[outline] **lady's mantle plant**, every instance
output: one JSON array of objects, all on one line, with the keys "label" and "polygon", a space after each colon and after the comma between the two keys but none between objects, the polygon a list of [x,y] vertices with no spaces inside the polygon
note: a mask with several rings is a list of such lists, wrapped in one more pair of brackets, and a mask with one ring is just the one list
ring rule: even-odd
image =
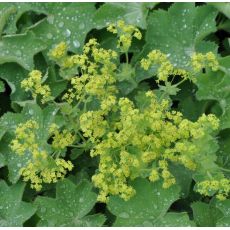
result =
[{"label": "lady's mantle plant", "polygon": [[[82,55],[74,54],[69,56],[67,43],[62,42],[49,52],[49,58],[60,66],[60,74],[70,82],[68,89],[62,98],[62,108],[60,112],[61,116],[66,117],[67,121],[74,124],[68,128],[64,125],[60,127],[53,122],[49,128],[49,135],[50,143],[38,143],[36,139],[36,133],[39,129],[39,124],[32,120],[19,124],[15,131],[15,138],[11,143],[12,150],[17,154],[23,156],[27,151],[32,155],[31,159],[20,171],[25,181],[31,181],[31,187],[39,191],[44,183],[54,183],[65,176],[67,172],[73,170],[74,164],[63,159],[60,154],[69,146],[81,145],[89,148],[91,157],[99,156],[99,162],[98,169],[92,177],[92,182],[99,190],[98,201],[107,202],[110,195],[118,195],[125,200],[129,200],[136,192],[129,182],[137,178],[148,178],[153,183],[162,179],[162,187],[166,189],[177,183],[173,171],[169,169],[169,164],[180,164],[192,171],[196,181],[196,190],[203,195],[210,195],[216,193],[217,198],[223,200],[228,195],[230,188],[230,181],[226,178],[220,169],[214,172],[209,171],[204,156],[210,154],[207,150],[207,146],[211,143],[216,148],[215,134],[219,127],[219,121],[213,114],[207,115],[203,114],[197,121],[193,122],[184,118],[182,113],[172,109],[169,96],[178,91],[178,86],[186,80],[195,82],[203,68],[208,71],[218,71],[219,65],[216,56],[211,52],[203,53],[194,53],[191,58],[189,70],[177,68],[169,61],[167,55],[158,50],[152,50],[145,58],[140,61],[141,67],[145,70],[156,67],[156,82],[160,90],[139,91],[133,98],[124,97],[121,93],[117,84],[124,77],[130,82],[135,80],[134,67],[130,64],[128,53],[134,39],[141,39],[142,35],[138,28],[132,25],[127,25],[121,20],[114,24],[110,24],[107,30],[117,35],[117,45],[118,51],[101,48],[96,39],[90,39],[84,47]],[[42,74],[39,70],[33,70],[26,79],[21,82],[21,87],[30,92],[35,101],[44,103],[55,103],[50,86],[43,83]],[[125,55],[125,62],[121,64],[119,60],[120,55]],[[175,77],[180,78],[179,82],[174,81]]]},{"label": "lady's mantle plant", "polygon": [[[55,8],[37,3],[25,4],[20,6],[16,4],[0,6],[0,49],[0,77],[7,82],[0,81],[0,92],[6,92],[8,84],[12,90],[11,98],[11,109],[15,112],[6,112],[0,119],[0,164],[3,180],[0,187],[0,226],[21,226],[25,225],[50,226],[100,226],[104,225],[123,226],[229,226],[229,194],[230,190],[229,167],[229,99],[230,71],[229,58],[222,50],[228,53],[227,40],[218,42],[222,44],[218,52],[215,42],[219,36],[214,32],[223,30],[228,31],[230,14],[218,5],[206,4],[199,6],[189,3],[174,4],[154,9],[156,3],[133,3],[77,4],[78,8],[73,4],[61,3]],[[4,35],[19,32],[23,35]],[[19,65],[9,63],[4,62],[15,62]]]}]

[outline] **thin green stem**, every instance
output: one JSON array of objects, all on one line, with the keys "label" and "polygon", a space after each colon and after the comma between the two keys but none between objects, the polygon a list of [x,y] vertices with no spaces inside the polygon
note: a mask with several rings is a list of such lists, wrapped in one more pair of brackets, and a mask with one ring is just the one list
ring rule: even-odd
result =
[{"label": "thin green stem", "polygon": [[219,169],[221,169],[223,171],[230,172],[230,169],[226,169],[226,168],[219,167]]},{"label": "thin green stem", "polygon": [[176,84],[173,85],[175,86],[179,86],[180,85],[188,79],[186,78],[185,78]]},{"label": "thin green stem", "polygon": [[80,145],[69,145],[69,147],[80,148],[85,148],[87,146],[84,144]]},{"label": "thin green stem", "polygon": [[128,52],[126,52],[125,54],[126,60],[127,65],[129,63]]},{"label": "thin green stem", "polygon": [[77,133],[81,138],[85,143],[86,141],[86,140],[82,134],[78,131],[77,132]]}]

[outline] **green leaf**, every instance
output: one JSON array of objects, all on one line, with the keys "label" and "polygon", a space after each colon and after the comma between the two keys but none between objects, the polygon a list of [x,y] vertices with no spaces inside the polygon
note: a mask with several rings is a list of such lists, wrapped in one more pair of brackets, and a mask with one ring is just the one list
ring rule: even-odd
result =
[{"label": "green leaf", "polygon": [[[229,159],[230,153],[230,130],[228,129],[226,129],[221,132],[220,132],[218,140],[219,140],[219,145],[220,147],[218,152],[217,155],[218,158],[217,159],[218,164],[223,168],[228,169],[230,168],[230,157]],[[230,177],[230,172],[226,172],[225,170],[225,174],[229,175]]]},{"label": "green leaf", "polygon": [[47,5],[46,9],[48,13],[48,17],[42,21],[30,28],[35,33],[37,37],[44,41],[48,44],[49,48],[55,44],[60,43],[58,42],[65,41],[69,46],[71,51],[75,52],[79,50],[83,47],[87,33],[94,28],[94,23],[93,18],[96,10],[94,4],[95,3],[56,3],[51,5]]},{"label": "green leaf", "polygon": [[221,210],[222,214],[223,212],[223,217],[219,219],[217,223],[217,227],[230,227],[230,199],[226,199],[228,200],[221,201],[217,201],[216,203],[216,207]]},{"label": "green leaf", "polygon": [[12,5],[9,3],[4,3],[0,5],[0,37],[1,37],[3,30],[10,16],[16,12],[16,7]]},{"label": "green leaf", "polygon": [[50,86],[51,90],[51,92],[52,96],[56,97],[65,90],[68,82],[67,81],[60,78],[59,76],[59,79],[53,68],[49,68],[48,71],[48,77],[46,81],[45,80],[45,84],[48,84]]},{"label": "green leaf", "polygon": [[[117,196],[111,196],[108,205],[108,210],[116,216],[116,220],[113,226],[170,226],[172,223],[174,226],[172,219],[172,215],[177,216],[176,213],[167,212],[172,203],[178,199],[180,190],[178,186],[173,186],[167,189],[163,189],[161,182],[152,183],[144,179],[137,179],[131,184],[136,191],[136,195],[129,200],[125,201]],[[178,214],[179,218],[182,218],[183,222],[182,220],[175,224],[179,226],[181,225],[185,226],[191,224],[188,218],[184,216],[187,214]]]},{"label": "green leaf", "polygon": [[169,95],[177,95],[177,93],[181,90],[175,85],[173,85],[169,82],[165,82],[165,87],[164,85],[160,85],[159,88],[159,89]]},{"label": "green leaf", "polygon": [[[216,153],[219,147],[217,140],[213,136],[206,134],[206,135],[199,139],[194,140],[193,142],[195,146],[198,146],[199,152],[195,154],[194,153],[194,158],[195,162],[199,162],[196,169],[193,173],[193,179],[197,182],[201,182],[201,181],[210,179],[209,174],[213,175],[217,178],[222,178],[223,176],[222,172],[216,162],[217,158]],[[210,190],[210,195],[214,195],[212,190]],[[197,188],[195,184],[195,186],[195,191]],[[203,154],[198,154],[201,153]]]},{"label": "green leaf", "polygon": [[46,13],[45,8],[46,5],[41,3],[35,2],[21,2],[19,3],[3,3],[1,4],[4,10],[4,12],[10,11],[12,12],[7,19],[6,24],[4,29],[4,33],[9,34],[14,34],[16,33],[18,29],[17,26],[18,21],[24,13],[31,11],[38,13]]},{"label": "green leaf", "polygon": [[189,217],[187,213],[183,212],[179,213],[174,212],[170,212],[165,215],[165,216],[160,218],[160,219],[156,221],[155,226],[160,227],[178,227],[182,226],[184,227],[195,226],[193,222],[189,220]]},{"label": "green leaf", "polygon": [[207,4],[211,5],[221,12],[227,17],[230,19],[230,3],[218,2],[219,3],[210,2]]},{"label": "green leaf", "polygon": [[2,153],[0,153],[0,168],[6,165],[6,161]]},{"label": "green leaf", "polygon": [[46,46],[43,41],[37,38],[33,33],[29,32],[25,34],[13,35],[4,36],[0,42],[1,51],[0,56],[0,64],[2,64],[8,62],[15,62],[22,66],[24,68],[28,70],[32,70],[34,66],[33,61],[33,59],[34,55],[43,50],[47,47]]},{"label": "green leaf", "polygon": [[23,201],[22,202],[22,197],[24,190],[25,185],[24,183],[20,183],[10,186],[7,185],[5,181],[0,181],[0,226],[3,227],[22,227],[24,222],[27,220],[35,213],[36,209],[30,204]]},{"label": "green leaf", "polygon": [[117,22],[119,19],[123,19],[126,23],[134,25],[144,29],[146,28],[146,20],[148,13],[149,9],[147,8],[152,8],[158,3],[151,3],[151,5],[148,4],[150,3],[131,2],[133,3],[106,3],[101,6],[97,11],[94,18],[97,30],[98,29],[100,29],[104,27],[108,26],[108,24]]},{"label": "green leaf", "polygon": [[161,10],[153,11],[150,15],[148,19],[148,25],[146,35],[146,45],[143,51],[142,56],[147,54],[150,51],[154,49],[158,49],[165,53],[169,55],[169,59],[177,68],[188,68],[187,66],[190,60],[191,55],[195,52],[217,51],[217,47],[215,44],[208,41],[202,41],[206,36],[216,31],[216,27],[215,18],[217,14],[216,10],[210,6],[204,5],[206,6],[195,7],[195,3],[175,3],[170,7],[168,11]]},{"label": "green leaf", "polygon": [[4,134],[8,131],[9,132],[13,132],[15,129],[17,125],[17,124],[21,123],[24,119],[22,115],[23,114],[17,114],[9,112],[5,113],[0,119],[0,139],[2,138]]},{"label": "green leaf", "polygon": [[215,207],[210,204],[205,203],[198,201],[196,202],[195,202],[190,206],[192,207],[194,220],[198,226],[203,227],[212,227],[216,226],[217,219],[219,218],[220,214],[219,210]]},{"label": "green leaf", "polygon": [[187,81],[180,86],[181,89],[176,96],[173,97],[173,100],[178,100],[179,102],[178,106],[178,110],[182,112],[184,117],[190,120],[195,121],[204,113],[207,106],[207,101],[198,101],[195,96],[195,93],[197,89],[195,85]]},{"label": "green leaf", "polygon": [[5,91],[5,87],[4,82],[0,80],[0,93],[4,92]]},{"label": "green leaf", "polygon": [[76,186],[76,185],[69,180],[65,179],[57,183],[56,192],[56,198],[42,197],[38,197],[35,201],[35,205],[38,209],[37,213],[41,220],[39,226],[70,226],[74,227],[93,226],[102,226],[105,220],[104,216],[99,214],[86,216],[91,210],[94,206],[96,202],[97,195],[91,191],[92,186],[89,182],[85,181]]},{"label": "green leaf", "polygon": [[[0,147],[0,151],[6,159],[6,163],[8,167],[9,173],[8,177],[12,183],[16,183],[20,176],[19,172],[21,168],[26,166],[28,161],[31,160],[32,155],[28,151],[24,156],[20,156],[13,152],[9,146],[10,143],[14,137],[14,132],[18,124],[24,123],[30,119],[37,121],[39,125],[39,130],[36,131],[37,144],[48,151],[49,151],[49,147],[47,143],[48,135],[48,130],[51,123],[53,123],[58,109],[53,105],[49,106],[42,110],[37,104],[27,103],[23,110],[21,114],[17,113],[6,113],[0,120],[0,124],[1,128],[0,137],[4,136],[2,139]],[[6,133],[7,131],[7,135],[3,135]]]},{"label": "green leaf", "polygon": [[181,195],[183,198],[188,196],[189,194],[192,181],[192,175],[191,171],[190,171],[184,167],[185,166],[175,164],[171,164],[170,167],[170,171],[174,173],[173,174],[176,180],[176,183],[180,186],[181,190]]},{"label": "green leaf", "polygon": [[0,65],[0,78],[4,79],[10,87],[11,89],[11,93],[10,97],[12,101],[22,101],[27,99],[28,97],[28,93],[24,93],[26,92],[21,88],[21,81],[28,75],[28,71],[27,71],[18,65],[14,63],[6,63],[2,65]]},{"label": "green leaf", "polygon": [[198,90],[196,94],[198,100],[214,100],[218,101],[220,106],[222,110],[222,114],[220,117],[221,124],[221,129],[230,128],[230,90],[229,92],[230,86],[230,73],[229,69],[230,65],[229,66],[230,57],[228,56],[219,60],[221,67],[221,71],[215,72],[208,72],[204,74],[200,74],[197,78],[196,86],[197,85],[198,86]]}]

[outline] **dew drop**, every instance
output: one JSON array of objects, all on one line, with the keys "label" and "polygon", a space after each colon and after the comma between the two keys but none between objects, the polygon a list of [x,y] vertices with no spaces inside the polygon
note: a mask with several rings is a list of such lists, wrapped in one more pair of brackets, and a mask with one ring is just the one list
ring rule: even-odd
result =
[{"label": "dew drop", "polygon": [[64,25],[64,22],[59,22],[58,25],[61,29]]},{"label": "dew drop", "polygon": [[53,35],[50,33],[48,33],[47,36],[48,39],[52,39]]},{"label": "dew drop", "polygon": [[152,223],[149,221],[144,221],[143,224],[144,227],[147,227],[152,226]]},{"label": "dew drop", "polygon": [[73,44],[75,48],[79,48],[80,46],[80,44],[78,40],[74,40],[76,41],[73,41]]},{"label": "dew drop", "polygon": [[72,32],[68,29],[66,29],[64,33],[64,34],[66,37],[70,37],[71,33]]},{"label": "dew drop", "polygon": [[46,212],[46,208],[44,207],[42,207],[41,210],[42,213]]},{"label": "dew drop", "polygon": [[80,28],[81,30],[85,28],[85,24],[83,23],[82,22],[79,26],[79,30]]},{"label": "dew drop", "polygon": [[54,17],[55,16],[52,15],[48,16],[47,20],[49,24],[53,24],[54,22]]},{"label": "dew drop", "polygon": [[34,113],[34,111],[33,110],[29,110],[28,114],[29,113],[31,115],[35,114]]},{"label": "dew drop", "polygon": [[68,214],[72,217],[75,215],[73,214],[75,213],[71,212]]},{"label": "dew drop", "polygon": [[129,214],[125,212],[123,212],[119,214],[119,217],[124,218],[129,218]]}]

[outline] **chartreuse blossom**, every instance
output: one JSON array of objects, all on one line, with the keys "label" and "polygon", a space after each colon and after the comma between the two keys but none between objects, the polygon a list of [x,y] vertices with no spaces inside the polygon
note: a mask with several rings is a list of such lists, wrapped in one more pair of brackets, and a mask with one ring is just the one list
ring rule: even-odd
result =
[{"label": "chartreuse blossom", "polygon": [[192,66],[195,72],[200,72],[203,68],[208,67],[212,69],[212,71],[217,71],[219,67],[219,64],[216,57],[214,53],[210,52],[209,52],[205,54],[199,53],[194,53],[191,58],[191,60]]},{"label": "chartreuse blossom", "polygon": [[43,104],[53,99],[53,98],[51,95],[51,91],[49,86],[47,85],[42,85],[42,74],[41,72],[37,70],[34,70],[30,72],[27,79],[24,79],[21,83],[21,87],[27,91],[31,91],[33,98],[35,98],[39,95],[41,95],[42,98],[41,101]]},{"label": "chartreuse blossom", "polygon": [[105,99],[108,95],[112,95],[117,93],[117,88],[113,85],[116,81],[114,76],[114,72],[117,67],[114,61],[118,59],[118,54],[114,51],[110,50],[106,50],[99,47],[99,45],[95,39],[90,39],[84,46],[82,55],[74,55],[66,57],[65,60],[68,59],[69,67],[63,66],[61,63],[61,68],[74,68],[79,67],[79,75],[71,78],[70,80],[72,87],[64,94],[63,98],[67,103],[72,104],[81,101],[86,101],[88,97],[95,97],[101,100]]},{"label": "chartreuse blossom", "polygon": [[[203,140],[207,138],[214,139],[214,135],[219,126],[219,120],[213,115],[202,115],[197,121],[193,122],[183,117],[182,113],[171,109],[169,100],[159,99],[153,91],[148,91],[144,94],[145,102],[140,106],[134,101],[126,97],[122,97],[117,86],[122,69],[118,64],[119,60],[119,54],[112,50],[107,50],[100,47],[96,39],[90,39],[83,48],[83,53],[71,55],[67,54],[68,46],[62,42],[49,52],[50,56],[60,67],[62,71],[69,70],[74,73],[70,78],[66,77],[70,82],[70,87],[64,95],[63,100],[73,107],[77,107],[80,112],[73,118],[80,127],[83,136],[82,140],[90,141],[92,146],[90,153],[91,157],[99,156],[99,166],[92,178],[93,183],[99,190],[98,201],[107,202],[110,195],[118,195],[125,200],[130,199],[136,192],[129,182],[138,177],[146,177],[153,182],[160,180],[165,190],[177,182],[170,168],[170,163],[179,164],[194,172],[201,169],[204,160],[200,157],[203,151]],[[147,70],[153,65],[157,66],[157,82],[169,83],[169,77],[179,75],[184,80],[193,80],[193,76],[204,68],[209,67],[215,72],[218,68],[218,63],[214,54],[210,52],[206,54],[194,54],[191,59],[190,70],[177,68],[171,63],[167,55],[158,50],[153,50],[141,62],[142,67]],[[49,168],[49,163],[45,164],[41,161],[29,162],[26,170],[22,171],[26,180],[31,180],[33,186],[40,187],[42,182],[49,183],[63,177],[73,167],[71,163],[59,158],[53,159],[57,167]],[[118,36],[118,48],[126,54],[126,65],[130,65],[128,58],[128,51],[131,46],[133,37],[141,39],[142,35],[138,29],[131,25],[127,25],[121,20],[116,23],[110,25],[107,29]],[[54,150],[63,149],[74,141],[75,137],[71,132],[64,130],[59,132],[55,124],[50,126],[50,135],[53,139],[51,144]],[[19,154],[23,154],[28,148],[28,143],[25,147],[24,139],[16,138],[12,143],[12,147]],[[226,188],[227,180],[223,177],[215,187],[215,191],[219,191],[218,198],[222,199],[229,192]],[[204,181],[198,184],[198,191],[202,194],[206,194],[214,182]],[[35,143],[36,137],[32,135],[30,145]],[[90,102],[94,102],[94,106],[88,107]],[[44,162],[50,157],[42,157]]]},{"label": "chartreuse blossom", "polygon": [[217,58],[214,53],[210,52],[206,53],[207,54],[198,53],[194,53],[191,58],[191,71],[187,71],[183,69],[179,69],[174,67],[172,63],[169,60],[167,55],[163,53],[159,50],[152,50],[147,56],[147,58],[143,58],[141,61],[141,66],[144,70],[148,70],[150,67],[154,65],[158,67],[157,70],[157,82],[162,81],[168,81],[168,77],[172,76],[173,75],[178,75],[182,77],[184,79],[189,79],[193,81],[197,81],[194,75],[199,72],[204,68],[209,67],[213,71],[217,71],[219,67],[219,62],[218,64]]},{"label": "chartreuse blossom", "polygon": [[214,179],[210,180],[206,180],[201,182],[197,184],[197,191],[202,194],[206,196],[210,195],[211,192],[213,192],[217,193],[216,197],[221,200],[225,200],[227,198],[230,191],[230,180],[226,178],[221,178],[223,179],[216,180]]},{"label": "chartreuse blossom", "polygon": [[64,42],[62,42],[60,43],[53,48],[49,53],[50,57],[54,58],[55,59],[59,59],[65,56],[67,52],[67,44]]},{"label": "chartreuse blossom", "polygon": [[[23,157],[25,154],[30,156],[30,160],[27,162],[25,162],[25,166],[21,168],[20,173],[23,177],[23,181],[31,181],[31,187],[39,191],[42,187],[42,183],[54,183],[65,176],[67,172],[72,170],[73,164],[69,161],[59,158],[54,158],[47,152],[46,148],[39,143],[39,139],[37,137],[37,133],[40,128],[38,124],[35,120],[30,120],[26,122],[19,124],[15,131],[15,139],[13,139],[10,145],[11,149],[17,154]],[[64,148],[73,143],[74,137],[71,133],[66,130],[59,132],[57,125],[53,124],[50,127],[50,133],[53,137],[52,147],[59,151]]]},{"label": "chartreuse blossom", "polygon": [[131,46],[132,41],[133,37],[134,37],[139,40],[141,40],[142,36],[142,35],[139,29],[132,25],[127,25],[123,20],[119,20],[118,22],[114,24],[110,24],[107,29],[108,31],[118,35],[118,43],[117,47],[121,49],[121,51],[125,53],[128,52],[128,51]]},{"label": "chartreuse blossom", "polygon": [[52,135],[52,147],[57,150],[61,150],[66,148],[66,147],[70,145],[74,142],[76,138],[75,135],[74,135],[66,129],[59,131],[59,130],[58,126],[54,123],[50,125],[49,134]]},{"label": "chartreuse blossom", "polygon": [[135,192],[128,182],[140,176],[147,175],[151,181],[163,180],[163,188],[167,188],[176,183],[175,178],[169,168],[169,163],[172,162],[180,164],[193,171],[201,166],[199,156],[202,146],[199,141],[206,135],[211,135],[213,131],[217,130],[219,125],[218,120],[214,115],[204,115],[196,122],[192,122],[183,118],[181,113],[170,110],[169,102],[165,100],[159,102],[153,92],[149,91],[146,94],[146,102],[150,98],[150,103],[141,109],[137,108],[132,101],[127,98],[120,98],[114,106],[117,107],[118,113],[116,124],[110,127],[106,118],[108,112],[105,113],[101,110],[83,113],[80,119],[80,125],[84,135],[90,138],[94,144],[94,148],[90,151],[92,157],[99,155],[100,159],[99,167],[97,172],[92,178],[95,185],[100,191],[98,198],[99,202],[108,202],[108,195],[118,195],[127,201]]}]

